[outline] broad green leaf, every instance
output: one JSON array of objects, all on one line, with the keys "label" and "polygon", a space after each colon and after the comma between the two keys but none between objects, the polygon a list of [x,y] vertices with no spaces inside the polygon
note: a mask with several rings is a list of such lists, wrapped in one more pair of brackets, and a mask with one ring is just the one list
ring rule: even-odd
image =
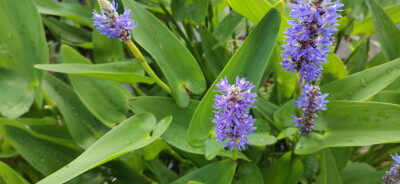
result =
[{"label": "broad green leaf", "polygon": [[[110,39],[106,37],[108,36],[102,35],[96,30],[94,30],[93,33],[93,53],[94,61],[96,64],[112,62],[125,60],[124,51],[122,46],[122,42],[118,39]],[[99,5],[96,0],[95,7],[96,11],[100,11]]]},{"label": "broad green leaf", "polygon": [[86,43],[91,42],[92,35],[91,32],[87,31],[84,29],[78,28],[62,22],[59,20],[52,17],[48,17],[50,18],[44,18],[43,21],[47,28],[52,32],[55,37],[60,37],[64,40],[74,43]]},{"label": "broad green leaf", "polygon": [[80,151],[76,145],[71,141],[67,141],[63,139],[59,139],[39,134],[38,134],[27,128],[22,124],[14,120],[6,119],[0,119],[0,133],[18,152],[25,160],[42,173],[46,175],[51,173],[58,169],[66,164],[74,158],[79,155]]},{"label": "broad green leaf", "polygon": [[[372,18],[370,13],[364,20],[360,22],[356,21],[354,27],[352,34],[351,32],[352,35],[361,34],[371,35],[375,33],[375,29],[374,28]],[[392,6],[384,8],[385,13],[389,16],[392,21],[396,24],[400,23],[400,4],[397,4]]]},{"label": "broad green leaf", "polygon": [[273,8],[263,19],[250,34],[239,49],[231,59],[217,78],[205,95],[196,110],[192,118],[188,131],[188,140],[191,145],[195,147],[203,147],[205,140],[209,137],[213,124],[210,120],[213,115],[212,109],[213,100],[216,94],[215,90],[217,90],[216,83],[226,76],[228,80],[232,83],[234,82],[236,77],[246,77],[247,80],[258,86],[273,50],[277,37],[280,24],[280,14]]},{"label": "broad green leaf", "polygon": [[176,20],[181,21],[182,21],[186,18],[190,19],[191,20],[196,24],[200,23],[204,20],[206,16],[209,3],[209,0],[171,0],[171,5],[170,3],[172,14]]},{"label": "broad green leaf", "polygon": [[263,183],[263,179],[259,168],[256,164],[245,163],[247,164],[240,165],[235,176],[237,176],[237,180],[234,180],[233,184],[261,184]]},{"label": "broad green leaf", "polygon": [[189,181],[193,181],[205,183],[222,184],[230,184],[232,181],[236,167],[236,163],[233,161],[229,160],[225,160],[220,162],[208,165],[198,169],[172,182],[172,184],[185,184],[189,182]]},{"label": "broad green leaf", "polygon": [[136,63],[130,62],[113,62],[115,63],[95,64],[80,64],[76,63],[70,64],[45,64],[35,65],[35,68],[56,72],[64,73],[97,78],[110,80],[118,82],[130,84],[141,83],[153,84],[155,82],[152,78],[142,75],[143,71],[140,65]]},{"label": "broad green leaf", "polygon": [[366,68],[366,66],[368,59],[369,44],[369,40],[363,40],[365,41],[361,41],[361,42],[357,47],[351,54],[347,59],[345,62],[347,64],[347,68],[350,74],[362,71]]},{"label": "broad green leaf", "polygon": [[380,65],[386,63],[388,61],[383,54],[383,52],[380,52],[374,56],[371,60],[369,60],[366,67],[368,68],[372,68],[372,67]]},{"label": "broad green leaf", "polygon": [[348,100],[361,101],[366,99],[372,96],[377,93],[390,84],[396,79],[400,76],[400,58],[395,60],[363,71],[351,75],[347,77],[340,80],[334,81],[325,85],[320,88],[323,93],[329,93],[328,100]]},{"label": "broad green leaf", "polygon": [[51,0],[34,0],[34,1],[39,12],[39,13],[47,15],[52,15],[59,16],[71,19],[90,27],[93,27],[92,12],[92,10],[83,5],[79,4],[70,4],[58,2]]},{"label": "broad green leaf", "polygon": [[[128,112],[128,108],[125,101],[133,96],[120,84],[116,82],[100,79],[86,77],[74,75],[70,75],[69,77],[72,85],[74,89],[78,96],[88,109],[101,121],[106,125],[111,127],[120,122],[126,119],[126,113]],[[64,45],[61,50],[64,63],[71,63],[90,64],[92,63],[88,60],[78,52],[70,47]]]},{"label": "broad green leaf", "polygon": [[328,103],[327,111],[321,111],[318,116],[319,116],[315,123],[315,131],[306,136],[302,136],[296,146],[295,153],[300,154],[307,154],[312,153],[324,148],[331,147],[363,146],[368,145],[385,143],[395,141],[400,141],[399,135],[400,125],[397,120],[400,118],[400,106],[392,104],[371,102],[332,101]]},{"label": "broad green leaf", "polygon": [[343,183],[347,184],[378,184],[382,183],[382,177],[385,171],[378,171],[373,167],[365,163],[359,163],[355,162],[348,165],[347,165],[341,173],[341,177],[343,181]]},{"label": "broad green leaf", "polygon": [[155,141],[143,148],[143,158],[146,160],[152,160],[156,158],[162,151],[169,148],[168,144],[166,144],[163,140],[159,139],[156,139]]},{"label": "broad green leaf", "polygon": [[320,184],[342,184],[341,177],[335,162],[334,157],[331,152],[329,148],[325,148],[322,152],[321,165],[321,172],[317,180],[317,183]]},{"label": "broad green leaf", "polygon": [[256,98],[255,106],[255,110],[257,110],[262,114],[263,118],[267,120],[268,122],[273,123],[273,115],[275,111],[279,109],[279,107],[271,102],[260,97]]},{"label": "broad green leaf", "polygon": [[235,29],[242,20],[243,18],[240,14],[235,11],[231,11],[218,25],[213,32],[214,37],[215,37],[219,42],[224,43],[231,38],[232,38],[232,34],[234,33]]},{"label": "broad green leaf", "polygon": [[327,57],[328,61],[328,62],[324,64],[323,65],[324,70],[322,72],[324,77],[322,79],[322,83],[327,83],[338,79],[342,79],[346,77],[347,77],[348,73],[346,69],[346,68],[341,60],[336,54],[332,53]]},{"label": "broad green leaf", "polygon": [[0,95],[0,114],[5,117],[10,118],[16,118],[28,111],[34,101],[36,95],[38,104],[41,104],[42,95],[40,87],[44,71],[34,70],[32,66],[39,63],[47,63],[49,57],[44,30],[40,17],[35,6],[31,0],[22,0],[20,1],[0,1],[0,21],[3,26],[0,30],[0,86],[1,90]]},{"label": "broad green leaf", "polygon": [[372,97],[371,101],[381,102],[397,104],[400,105],[400,92],[398,91],[381,91]]},{"label": "broad green leaf", "polygon": [[0,161],[0,183],[7,184],[30,184],[26,180],[5,163]]},{"label": "broad green leaf", "polygon": [[[206,154],[204,149],[200,148],[194,148],[190,146],[187,140],[187,130],[192,116],[195,110],[199,103],[198,101],[191,100],[188,107],[184,108],[180,108],[173,100],[172,98],[162,97],[136,97],[129,101],[128,103],[133,112],[136,113],[151,112],[159,119],[166,116],[171,115],[174,117],[169,127],[166,131],[162,136],[162,139],[169,144],[174,147],[189,153],[198,154],[202,155]],[[232,157],[232,152],[230,151],[221,150],[216,154],[225,157]],[[241,152],[238,153],[238,158],[243,159],[249,161],[249,159]],[[218,145],[220,144],[218,141]]]},{"label": "broad green leaf", "polygon": [[14,119],[21,123],[25,126],[30,128],[33,132],[44,135],[48,136],[62,139],[71,140],[73,139],[66,125],[64,124],[59,125],[57,121],[55,118],[51,117],[45,117],[41,118],[22,118]]},{"label": "broad green leaf", "polygon": [[216,38],[206,29],[201,28],[197,31],[199,31],[200,37],[202,41],[202,48],[205,56],[206,62],[211,71],[212,71],[213,77],[211,82],[213,82],[223,69],[226,64],[229,60],[231,56],[231,53],[223,46],[222,45],[217,47],[218,48],[214,48],[212,47],[218,43],[218,42]]},{"label": "broad green leaf", "polygon": [[80,100],[72,88],[58,79],[50,75],[46,75],[44,82],[43,87],[47,94],[55,103],[62,114],[69,131],[71,135],[77,144],[81,147],[85,149],[87,148],[95,142],[108,130],[101,122],[96,119],[84,105]]},{"label": "broad green leaf", "polygon": [[263,174],[264,183],[267,184],[297,184],[301,178],[303,174],[303,165],[299,157],[295,155],[290,152],[288,152],[285,154],[269,168],[265,171],[267,172]]},{"label": "broad green leaf", "polygon": [[257,120],[254,122],[254,126],[258,128],[252,132],[255,135],[251,135],[247,136],[247,137],[249,141],[252,145],[258,145],[262,146],[274,144],[277,140],[274,136],[270,135],[270,130],[271,128],[268,122],[263,120]]},{"label": "broad green leaf", "polygon": [[138,114],[126,120],[110,131],[101,138],[78,157],[70,163],[42,180],[37,184],[54,183],[63,183],[77,176],[82,173],[106,162],[124,154],[130,151],[138,149],[149,144],[162,135],[167,128],[172,118],[171,116],[161,119],[159,123],[156,124],[156,119],[151,113],[141,113],[143,114]]},{"label": "broad green leaf", "polygon": [[332,155],[334,155],[334,158],[336,166],[339,172],[343,170],[351,158],[353,152],[353,148],[351,147],[337,147],[333,148],[329,148]]},{"label": "broad green leaf", "polygon": [[[273,5],[269,2],[265,0],[245,0],[247,1],[239,0],[228,0],[229,3],[232,8],[233,9],[257,25],[268,12],[275,7],[279,12],[283,12],[282,11],[285,6],[283,1],[280,1]],[[278,40],[277,40],[279,44],[283,44],[284,42],[284,33],[283,33],[288,26],[289,28],[288,19],[285,15],[281,14],[281,27],[280,25]]]},{"label": "broad green leaf", "polygon": [[381,47],[383,53],[386,59],[390,61],[400,57],[400,42],[397,40],[400,40],[400,31],[396,25],[385,12],[382,8],[376,1],[372,0],[365,0],[368,6],[372,15],[372,20],[376,31],[376,35]]},{"label": "broad green leaf", "polygon": [[141,47],[142,47],[155,59],[167,80],[172,91],[172,95],[180,107],[187,107],[189,103],[189,95],[187,91],[196,94],[202,94],[206,87],[206,82],[201,70],[195,59],[184,45],[175,37],[173,33],[169,30],[155,17],[134,1],[122,0],[125,8],[132,10],[134,13],[132,18],[141,26],[139,26],[131,31],[134,36],[134,40],[138,42]]},{"label": "broad green leaf", "polygon": [[286,128],[279,132],[278,136],[277,137],[278,140],[285,138],[290,137],[298,133],[298,128],[294,127],[289,127],[287,128]]}]

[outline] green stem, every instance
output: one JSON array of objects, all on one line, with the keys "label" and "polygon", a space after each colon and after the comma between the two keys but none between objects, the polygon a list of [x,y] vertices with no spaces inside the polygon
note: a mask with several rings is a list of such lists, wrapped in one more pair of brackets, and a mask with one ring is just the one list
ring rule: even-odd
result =
[{"label": "green stem", "polygon": [[147,62],[146,60],[140,51],[132,41],[133,40],[126,40],[125,42],[130,49],[133,54],[138,60],[140,64],[144,69],[149,76],[154,79],[157,84],[169,94],[172,95],[171,89],[160,79],[158,77],[150,67]]},{"label": "green stem", "polygon": [[134,85],[131,85],[132,89],[140,96],[147,96],[144,92],[140,90],[141,89]]},{"label": "green stem", "polygon": [[238,150],[235,146],[234,149],[232,153],[232,158],[233,160],[237,160],[238,156]]}]

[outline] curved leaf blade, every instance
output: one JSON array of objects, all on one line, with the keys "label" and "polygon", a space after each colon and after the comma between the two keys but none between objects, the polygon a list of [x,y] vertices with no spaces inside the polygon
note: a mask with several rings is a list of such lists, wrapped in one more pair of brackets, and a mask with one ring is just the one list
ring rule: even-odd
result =
[{"label": "curved leaf blade", "polygon": [[133,18],[138,24],[137,28],[132,30],[132,34],[134,38],[146,51],[150,53],[158,64],[166,78],[172,91],[172,95],[180,107],[187,107],[189,103],[189,96],[186,89],[195,94],[202,94],[206,87],[206,82],[203,74],[198,64],[195,59],[186,47],[176,38],[174,34],[163,25],[160,21],[134,1],[122,0],[125,7],[134,11]]},{"label": "curved leaf blade", "polygon": [[26,180],[5,163],[0,161],[0,181],[5,182],[4,184],[17,184],[15,183],[24,184],[29,184]]},{"label": "curved leaf blade", "polygon": [[205,140],[209,137],[213,124],[211,121],[213,115],[212,110],[213,99],[216,94],[215,90],[217,90],[216,83],[227,75],[228,80],[232,82],[235,80],[236,76],[243,77],[247,77],[247,80],[252,82],[256,87],[259,84],[270,57],[277,39],[279,27],[280,27],[280,15],[277,10],[271,9],[268,13],[251,33],[237,52],[231,59],[209,89],[197,108],[192,118],[188,131],[188,140],[191,145],[195,147],[203,147]]},{"label": "curved leaf blade", "polygon": [[171,116],[165,118],[156,124],[156,119],[151,113],[141,113],[143,114],[138,114],[126,120],[110,131],[101,138],[83,153],[69,164],[38,182],[38,184],[53,183],[63,183],[90,169],[133,150],[141,148],[149,144],[161,136],[168,127],[172,119]]},{"label": "curved leaf blade", "polygon": [[0,115],[10,118],[16,118],[28,111],[35,99],[35,94],[38,98],[37,102],[41,104],[42,95],[40,86],[44,71],[33,70],[32,65],[40,63],[46,63],[49,57],[43,25],[40,17],[34,4],[31,0],[23,0],[21,1],[0,1],[0,21],[3,27],[0,31],[0,86],[1,90],[0,95]]},{"label": "curved leaf blade", "polygon": [[[312,132],[307,136],[302,136],[295,148],[295,153],[300,154],[307,154],[312,153],[324,148],[331,147],[363,146],[368,145],[384,143],[395,141],[400,141],[400,125],[398,121],[400,118],[400,106],[392,104],[369,102],[334,101],[328,103],[328,109],[321,112],[318,119],[316,120],[315,127],[316,132]],[[353,115],[357,113],[357,117]]]}]

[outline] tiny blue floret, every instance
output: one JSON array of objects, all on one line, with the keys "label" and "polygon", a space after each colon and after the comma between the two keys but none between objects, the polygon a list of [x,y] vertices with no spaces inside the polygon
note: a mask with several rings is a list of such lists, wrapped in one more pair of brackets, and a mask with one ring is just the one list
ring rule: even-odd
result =
[{"label": "tiny blue floret", "polygon": [[131,34],[130,30],[135,28],[137,24],[132,20],[130,19],[131,15],[131,11],[126,9],[122,15],[119,15],[117,12],[118,4],[113,1],[112,3],[107,0],[98,0],[101,11],[101,15],[95,11],[93,13],[94,24],[99,32],[104,35],[107,35],[107,38],[118,38],[122,40],[131,40]]},{"label": "tiny blue floret", "polygon": [[391,167],[390,171],[386,171],[385,175],[383,177],[383,182],[386,184],[399,184],[400,182],[400,158],[398,154],[397,153],[393,156],[392,154],[391,156],[393,160],[393,163]]},{"label": "tiny blue floret", "polygon": [[332,46],[333,35],[338,30],[332,26],[337,26],[337,19],[342,16],[335,12],[344,6],[339,1],[333,2],[330,0],[317,0],[312,3],[305,3],[304,0],[298,0],[298,4],[292,4],[291,7],[292,10],[290,15],[294,19],[287,22],[290,26],[285,31],[286,36],[284,41],[288,43],[281,46],[285,49],[281,55],[283,60],[280,65],[288,72],[291,71],[292,75],[296,71],[300,73],[301,78],[300,83],[304,80],[307,84],[309,81],[315,81],[321,75],[322,65],[327,62],[327,57],[330,52],[329,46]]},{"label": "tiny blue floret", "polygon": [[314,86],[311,84],[306,84],[302,86],[302,90],[301,95],[298,99],[294,101],[296,104],[295,106],[299,109],[303,109],[303,116],[299,118],[293,115],[291,116],[295,118],[293,122],[294,122],[296,127],[299,127],[299,134],[308,134],[313,130],[314,126],[314,119],[318,118],[318,117],[316,113],[320,110],[325,110],[327,109],[326,105],[329,101],[324,99],[329,95],[327,94],[322,94],[318,86]]},{"label": "tiny blue floret", "polygon": [[253,126],[255,119],[251,116],[247,110],[247,108],[252,106],[255,101],[255,96],[256,98],[258,94],[250,92],[256,87],[244,78],[236,77],[236,83],[232,85],[229,84],[226,77],[220,81],[216,86],[220,89],[215,91],[219,93],[220,91],[221,95],[216,95],[214,100],[216,104],[213,106],[216,111],[213,111],[216,117],[212,120],[215,124],[214,129],[214,133],[218,141],[222,142],[224,147],[230,146],[231,151],[234,149],[235,145],[240,152],[241,149],[245,150],[245,144],[251,145],[249,141],[246,136],[249,135],[253,135],[251,132],[257,128]]}]

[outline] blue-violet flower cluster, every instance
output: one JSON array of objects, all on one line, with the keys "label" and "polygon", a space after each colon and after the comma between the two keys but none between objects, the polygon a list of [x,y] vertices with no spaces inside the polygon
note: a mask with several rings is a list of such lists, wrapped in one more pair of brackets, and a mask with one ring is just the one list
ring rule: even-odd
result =
[{"label": "blue-violet flower cluster", "polygon": [[107,0],[98,0],[101,11],[101,15],[95,11],[93,13],[94,24],[99,32],[104,35],[107,35],[107,38],[118,38],[122,40],[131,40],[131,34],[130,30],[136,27],[136,25],[134,21],[130,19],[131,15],[131,11],[126,9],[122,15],[119,15],[117,12],[118,4],[113,1],[112,3]]},{"label": "blue-violet flower cluster", "polygon": [[340,1],[332,2],[329,0],[317,0],[312,3],[305,3],[304,0],[298,0],[298,4],[292,4],[291,7],[292,10],[290,15],[294,20],[287,21],[290,26],[284,33],[287,35],[285,41],[288,45],[281,45],[284,49],[282,54],[283,60],[281,63],[282,67],[293,74],[295,70],[300,73],[301,77],[300,84],[304,78],[306,83],[317,80],[318,77],[321,76],[322,64],[327,62],[327,57],[330,52],[329,46],[332,45],[333,35],[338,30],[332,26],[337,26],[337,19],[341,17],[337,12],[344,5],[338,2]]},{"label": "blue-violet flower cluster", "polygon": [[[248,140],[246,136],[249,135],[253,135],[251,132],[257,128],[253,126],[255,119],[251,116],[247,110],[248,107],[252,107],[252,105],[255,101],[255,96],[256,98],[258,94],[250,92],[256,87],[244,78],[236,77],[236,83],[232,85],[229,84],[226,77],[219,82],[216,86],[220,89],[216,91],[221,93],[221,95],[216,95],[214,100],[216,105],[212,106],[218,111],[214,111],[215,115],[213,121],[215,124],[214,129],[214,133],[218,141],[222,142],[224,147],[230,146],[231,152],[234,148],[236,146],[239,151],[242,149],[244,150],[246,144],[251,145]],[[228,139],[225,144],[226,139]]]},{"label": "blue-violet flower cluster", "polygon": [[393,156],[392,154],[391,156],[393,160],[393,163],[391,168],[389,172],[388,170],[384,176],[383,175],[383,180],[385,184],[399,184],[400,182],[400,158],[397,153]]},{"label": "blue-violet flower cluster", "polygon": [[306,84],[302,86],[302,90],[301,95],[298,99],[298,100],[293,101],[296,103],[296,107],[303,110],[303,116],[299,118],[293,115],[293,117],[296,119],[292,122],[295,122],[296,127],[299,127],[299,134],[308,134],[313,130],[314,126],[314,119],[318,118],[317,114],[316,113],[320,110],[327,110],[326,105],[329,101],[324,99],[329,95],[327,94],[322,94],[318,86],[314,86],[311,84]]}]

